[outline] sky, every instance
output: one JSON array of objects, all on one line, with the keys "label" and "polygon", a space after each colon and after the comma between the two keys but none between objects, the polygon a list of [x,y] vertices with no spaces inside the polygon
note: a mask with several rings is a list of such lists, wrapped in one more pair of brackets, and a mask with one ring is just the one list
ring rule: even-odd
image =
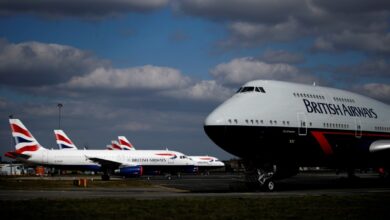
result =
[{"label": "sky", "polygon": [[[208,114],[237,90],[245,82],[257,79],[277,80],[334,87],[359,93],[390,104],[390,1],[386,0],[144,0],[36,0],[14,1],[0,0],[0,152],[4,161],[4,153],[14,149],[8,122],[9,114],[20,119],[44,147],[56,149],[53,129],[62,128],[79,148],[102,149],[119,135],[124,135],[139,149],[164,149],[177,150],[189,155],[213,155],[225,160],[235,157],[216,146],[204,133],[203,123]],[[60,122],[58,103],[62,104]]]}]

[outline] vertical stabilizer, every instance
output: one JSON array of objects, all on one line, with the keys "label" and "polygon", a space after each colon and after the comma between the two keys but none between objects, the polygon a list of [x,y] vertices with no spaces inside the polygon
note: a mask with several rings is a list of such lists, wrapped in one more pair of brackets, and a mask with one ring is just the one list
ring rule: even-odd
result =
[{"label": "vertical stabilizer", "polygon": [[125,136],[118,136],[119,144],[123,151],[124,150],[135,150],[134,146],[131,144]]},{"label": "vertical stabilizer", "polygon": [[118,142],[114,140],[111,141],[112,149],[115,150],[121,150],[121,148]]},{"label": "vertical stabilizer", "polygon": [[70,149],[77,150],[77,148],[71,140],[65,133],[63,130],[54,130],[56,140],[57,146],[58,144],[59,149]]},{"label": "vertical stabilizer", "polygon": [[21,154],[27,151],[32,152],[44,149],[38,142],[24,125],[19,119],[9,119],[10,127],[11,127],[12,135],[15,141],[15,145],[16,153]]}]

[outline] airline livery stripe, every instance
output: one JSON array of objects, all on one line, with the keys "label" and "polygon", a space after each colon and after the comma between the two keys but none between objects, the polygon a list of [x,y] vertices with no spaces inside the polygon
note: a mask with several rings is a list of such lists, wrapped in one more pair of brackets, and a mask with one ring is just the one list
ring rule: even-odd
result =
[{"label": "airline livery stripe", "polygon": [[[352,132],[346,132],[328,131],[313,131],[311,132],[316,139],[320,145],[325,154],[328,155],[332,154],[333,152],[332,148],[330,144],[324,135],[328,134],[335,135],[341,135],[356,136],[356,133]],[[363,133],[359,136],[378,137],[382,137],[389,138],[390,136],[390,134],[386,134],[370,133]]]},{"label": "airline livery stripe", "polygon": [[24,134],[26,136],[31,138],[32,136],[28,131],[15,124],[11,124],[11,128],[13,132]]},{"label": "airline livery stripe", "polygon": [[72,145],[74,144],[70,141],[72,140],[67,139],[67,138],[59,134],[56,134],[56,136],[57,140],[58,140],[62,141],[71,145]]},{"label": "airline livery stripe", "polygon": [[324,135],[324,132],[314,131],[311,132],[316,139],[319,143],[322,149],[325,154],[326,155],[330,155],[334,152],[333,151],[331,147],[331,146],[327,140]]},{"label": "airline livery stripe", "polygon": [[37,146],[39,145],[28,145],[30,146],[25,146],[16,150],[15,152],[18,154],[21,154],[26,151],[37,151],[39,147]]},{"label": "airline livery stripe", "polygon": [[127,146],[131,148],[131,145],[125,141],[123,140],[119,140],[120,144],[123,145]]}]

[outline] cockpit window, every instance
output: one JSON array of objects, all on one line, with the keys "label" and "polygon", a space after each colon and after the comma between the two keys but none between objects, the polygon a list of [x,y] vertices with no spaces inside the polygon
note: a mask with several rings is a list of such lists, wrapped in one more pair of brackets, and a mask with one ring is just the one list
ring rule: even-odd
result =
[{"label": "cockpit window", "polygon": [[263,87],[241,87],[241,89],[240,87],[236,93],[241,93],[254,92],[265,93],[265,91]]},{"label": "cockpit window", "polygon": [[243,90],[242,88],[241,93],[250,92],[254,91],[254,87],[243,87]]}]

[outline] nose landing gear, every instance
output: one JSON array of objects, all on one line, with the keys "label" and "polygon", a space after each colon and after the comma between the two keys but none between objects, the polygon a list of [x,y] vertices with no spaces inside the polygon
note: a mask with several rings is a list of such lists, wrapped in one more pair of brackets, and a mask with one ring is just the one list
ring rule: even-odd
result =
[{"label": "nose landing gear", "polygon": [[271,170],[267,170],[263,168],[258,168],[252,172],[248,172],[246,173],[246,177],[247,185],[251,188],[259,189],[265,191],[271,192],[275,190],[275,182],[273,178],[274,174],[275,174],[276,168],[274,165]]}]

